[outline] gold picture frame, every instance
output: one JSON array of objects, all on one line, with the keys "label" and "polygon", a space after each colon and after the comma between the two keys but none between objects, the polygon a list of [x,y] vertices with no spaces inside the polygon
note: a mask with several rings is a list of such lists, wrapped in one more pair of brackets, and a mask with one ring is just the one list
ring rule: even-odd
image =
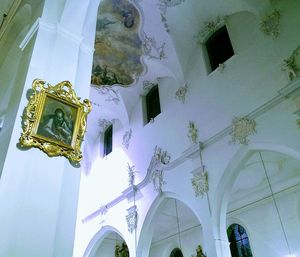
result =
[{"label": "gold picture frame", "polygon": [[80,162],[82,158],[81,145],[86,129],[87,116],[91,109],[91,103],[87,98],[80,103],[80,98],[77,97],[69,81],[64,81],[54,86],[52,86],[39,78],[33,81],[32,87],[33,93],[30,97],[29,101],[24,111],[23,118],[23,131],[19,140],[22,147],[36,147],[42,150],[50,157],[57,156],[64,156],[71,161],[76,163]]}]

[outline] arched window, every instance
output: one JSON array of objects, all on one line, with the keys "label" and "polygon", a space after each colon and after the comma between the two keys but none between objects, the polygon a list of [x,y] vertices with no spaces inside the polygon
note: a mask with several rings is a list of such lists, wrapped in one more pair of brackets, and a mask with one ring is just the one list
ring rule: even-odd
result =
[{"label": "arched window", "polygon": [[170,255],[170,257],[183,257],[183,255],[180,249],[178,248],[174,248],[176,249],[173,249]]},{"label": "arched window", "polygon": [[231,224],[227,230],[227,234],[229,239],[230,245],[231,256],[234,257],[252,257],[252,252],[250,246],[249,240],[246,231],[243,227],[238,224]]}]

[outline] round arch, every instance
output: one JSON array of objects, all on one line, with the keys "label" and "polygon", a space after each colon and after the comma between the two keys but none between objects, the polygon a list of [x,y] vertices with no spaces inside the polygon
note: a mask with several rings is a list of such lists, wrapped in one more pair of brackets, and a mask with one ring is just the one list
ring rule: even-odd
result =
[{"label": "round arch", "polygon": [[223,240],[227,240],[226,225],[226,216],[227,206],[229,201],[229,197],[231,189],[240,171],[241,165],[246,161],[256,152],[260,151],[264,151],[275,152],[287,155],[297,160],[300,160],[300,153],[292,148],[286,146],[274,144],[269,144],[251,144],[247,146],[241,146],[240,148],[231,160],[228,165],[224,171],[219,183],[217,189],[213,203],[213,212],[212,214],[213,230],[215,237]]},{"label": "round arch", "polygon": [[120,231],[115,228],[111,226],[103,226],[92,238],[88,244],[83,255],[83,257],[93,257],[95,254],[98,248],[108,233],[113,232],[114,232],[121,236],[125,242],[127,245],[127,243],[124,236]]},{"label": "round arch", "polygon": [[147,257],[149,253],[149,251],[151,244],[152,233],[151,232],[151,223],[161,204],[168,198],[172,198],[180,201],[186,205],[192,212],[198,220],[201,225],[201,219],[198,213],[196,212],[194,207],[189,203],[183,197],[178,194],[171,192],[163,192],[162,194],[157,196],[153,201],[149,208],[146,216],[142,225],[139,237],[137,248],[137,252],[136,256],[143,257]]}]

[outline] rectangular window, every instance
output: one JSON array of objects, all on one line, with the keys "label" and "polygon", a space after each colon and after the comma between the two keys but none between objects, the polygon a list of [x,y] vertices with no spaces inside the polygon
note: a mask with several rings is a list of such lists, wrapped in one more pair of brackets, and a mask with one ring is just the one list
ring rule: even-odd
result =
[{"label": "rectangular window", "polygon": [[227,60],[234,55],[233,47],[232,46],[226,26],[223,26],[218,30],[207,40],[205,44],[209,60],[211,69],[211,71],[214,71],[219,65],[223,63]]},{"label": "rectangular window", "polygon": [[161,113],[160,105],[159,94],[158,85],[152,87],[148,93],[145,98],[146,107],[147,119],[147,123],[152,119],[156,117],[159,113]]},{"label": "rectangular window", "polygon": [[104,156],[106,156],[110,153],[112,152],[112,142],[113,130],[113,126],[111,125],[105,130],[104,135]]}]

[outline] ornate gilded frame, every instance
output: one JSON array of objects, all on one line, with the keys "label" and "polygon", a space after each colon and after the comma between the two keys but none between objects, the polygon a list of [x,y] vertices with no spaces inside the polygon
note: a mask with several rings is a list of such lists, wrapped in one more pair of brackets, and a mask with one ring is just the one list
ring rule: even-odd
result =
[{"label": "ornate gilded frame", "polygon": [[82,158],[81,145],[86,129],[87,114],[91,111],[91,103],[87,98],[81,102],[79,97],[77,97],[69,81],[64,81],[54,86],[51,85],[42,80],[37,79],[33,81],[32,87],[33,93],[30,97],[29,101],[24,111],[23,118],[23,131],[20,138],[20,143],[22,147],[36,147],[42,150],[50,157],[57,156],[64,156],[73,162],[79,163]]}]

